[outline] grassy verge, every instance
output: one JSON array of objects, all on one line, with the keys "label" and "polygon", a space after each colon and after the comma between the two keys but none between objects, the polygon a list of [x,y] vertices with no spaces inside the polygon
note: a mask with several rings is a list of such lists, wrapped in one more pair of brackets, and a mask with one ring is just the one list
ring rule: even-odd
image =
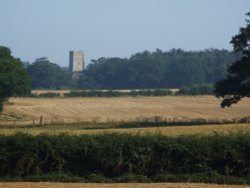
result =
[{"label": "grassy verge", "polygon": [[187,124],[172,124],[168,123],[164,124],[163,122],[156,123],[128,122],[122,122],[118,123],[112,122],[99,123],[89,122],[82,122],[84,123],[62,124],[56,124],[39,126],[35,127],[31,126],[0,126],[0,131],[2,134],[9,135],[14,134],[18,132],[27,133],[31,134],[36,135],[43,133],[57,135],[63,133],[67,133],[72,135],[91,134],[116,133],[141,134],[160,134],[168,136],[188,135],[193,134],[211,134],[215,132],[227,134],[235,132],[246,132],[250,131],[250,123],[230,124],[195,124],[191,125]]}]

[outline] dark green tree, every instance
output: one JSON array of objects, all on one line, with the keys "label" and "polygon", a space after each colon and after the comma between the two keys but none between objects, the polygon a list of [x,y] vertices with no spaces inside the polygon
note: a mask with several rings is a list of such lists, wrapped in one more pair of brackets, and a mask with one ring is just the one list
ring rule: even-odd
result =
[{"label": "dark green tree", "polygon": [[226,67],[239,59],[239,54],[224,50],[209,49],[202,51],[186,51],[179,49],[174,49],[164,52],[158,49],[153,52],[146,51],[132,55],[130,58],[101,58],[92,61],[92,63],[88,65],[77,85],[78,88],[83,89],[83,88],[90,89],[142,89],[173,88],[179,88],[187,85],[209,83],[214,83],[217,81],[225,78]]},{"label": "dark green tree", "polygon": [[1,46],[0,49],[0,113],[2,110],[3,104],[5,100],[14,95],[23,96],[30,94],[31,90],[30,86],[30,82],[29,78],[24,69],[23,66],[22,62],[20,60],[13,57],[9,48]]},{"label": "dark green tree", "polygon": [[38,58],[34,63],[28,66],[26,70],[31,78],[31,85],[33,89],[60,89],[70,84],[71,80],[71,76],[61,69],[59,65],[50,62],[47,57],[41,57],[43,58]]},{"label": "dark green tree", "polygon": [[[246,20],[247,24],[244,28],[240,28],[239,34],[235,35],[232,39],[231,42],[233,45],[235,53],[236,52],[240,52],[241,54],[241,58],[230,66],[228,69],[228,73],[226,79],[222,80],[218,82],[217,83],[215,87],[215,92],[217,97],[222,97],[223,101],[221,102],[221,106],[224,107],[229,107],[233,104],[238,102],[244,97],[250,97],[250,20]],[[245,15],[250,16],[250,12]]]}]

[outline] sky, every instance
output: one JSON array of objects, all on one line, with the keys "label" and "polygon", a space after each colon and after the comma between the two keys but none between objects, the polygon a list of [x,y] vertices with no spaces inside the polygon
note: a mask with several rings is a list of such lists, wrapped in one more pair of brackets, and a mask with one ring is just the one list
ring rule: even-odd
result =
[{"label": "sky", "polygon": [[240,27],[244,27],[246,18],[245,13],[250,12],[250,0],[0,0],[0,46],[5,46],[10,48],[14,56],[19,58],[23,61],[34,62],[37,58],[44,57],[48,57],[51,62],[59,64],[61,66],[68,66],[70,50],[83,50],[85,55],[85,61],[88,65],[91,59],[97,59],[101,57],[129,57],[135,53],[147,50],[154,51],[158,48],[164,51],[167,51],[173,48],[181,48],[188,51],[201,50],[212,48],[225,49],[232,50],[232,46],[229,42],[234,35],[238,33]]}]

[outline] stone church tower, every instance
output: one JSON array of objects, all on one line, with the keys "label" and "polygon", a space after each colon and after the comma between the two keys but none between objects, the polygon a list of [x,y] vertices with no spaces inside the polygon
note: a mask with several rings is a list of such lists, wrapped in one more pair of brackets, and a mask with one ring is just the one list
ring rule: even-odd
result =
[{"label": "stone church tower", "polygon": [[84,69],[85,67],[84,56],[83,51],[70,51],[69,54],[69,70],[72,75],[72,78],[77,79],[79,78],[80,74]]}]

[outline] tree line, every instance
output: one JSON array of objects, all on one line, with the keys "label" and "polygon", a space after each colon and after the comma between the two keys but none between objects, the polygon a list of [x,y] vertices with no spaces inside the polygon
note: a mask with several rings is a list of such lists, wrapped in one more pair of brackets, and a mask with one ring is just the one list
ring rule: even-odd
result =
[{"label": "tree line", "polygon": [[64,70],[57,65],[44,58],[39,58],[32,64],[27,66],[26,70],[31,79],[32,89],[63,89],[67,88],[74,89],[146,89],[169,88],[179,88],[185,86],[194,84],[213,83],[226,77],[226,73],[227,67],[237,60],[241,56],[237,53],[233,53],[227,50],[210,49],[202,51],[186,51],[179,49],[174,49],[165,52],[158,49],[153,52],[146,51],[132,55],[130,58],[105,58],[103,57],[93,61],[87,67],[81,75],[79,80],[75,81],[71,79],[70,73]]}]

